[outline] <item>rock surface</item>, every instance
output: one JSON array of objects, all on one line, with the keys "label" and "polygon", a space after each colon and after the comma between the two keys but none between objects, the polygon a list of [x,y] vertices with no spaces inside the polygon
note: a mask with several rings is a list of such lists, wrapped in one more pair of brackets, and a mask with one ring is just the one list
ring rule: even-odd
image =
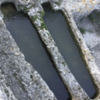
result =
[{"label": "rock surface", "polygon": [[[2,91],[0,91],[0,94],[1,100],[56,100],[56,98],[47,85],[43,80],[42,78],[34,68],[29,63],[25,61],[25,57],[24,56],[20,51],[17,45],[13,39],[10,33],[8,32],[6,27],[2,19],[2,15],[0,18],[0,68],[2,71],[4,78],[3,80],[5,81],[6,79],[6,82],[2,83],[2,80],[0,80],[0,89],[2,89]],[[0,73],[1,75],[1,71]],[[7,83],[7,87],[6,85]]]},{"label": "rock surface", "polygon": [[[87,68],[97,89],[98,94],[95,100],[100,100],[100,71],[98,67],[97,67],[93,58],[87,46],[86,45],[82,36],[76,25],[77,21],[79,20],[85,16],[89,15],[94,9],[99,9],[99,5],[100,1],[98,0],[0,0],[0,4],[4,3],[5,2],[11,2],[15,3],[15,4],[18,9],[19,10],[23,10],[26,14],[27,12],[29,16],[33,23],[36,27],[41,37],[52,57],[58,71],[61,77],[69,91],[71,95],[73,100],[90,100],[90,99],[83,89],[81,87],[74,77],[72,73],[70,71],[64,59],[60,53],[56,45],[49,32],[46,28],[42,19],[42,17],[44,13],[43,9],[41,5],[43,3],[50,2],[54,10],[62,10],[65,16],[69,23],[74,34],[76,40],[83,55],[83,58],[87,65]],[[24,56],[20,51],[20,50],[13,39],[11,35],[7,30],[5,25],[3,21],[3,16],[0,12],[0,75],[3,77],[0,77],[0,99],[3,100],[56,100],[56,98],[47,85],[43,80],[36,70],[29,63],[25,61],[25,57]],[[3,91],[7,90],[7,93]],[[4,81],[2,84],[2,80]]]},{"label": "rock surface", "polygon": [[81,32],[82,30],[82,34],[86,43],[89,48],[91,52],[91,53],[95,59],[97,66],[98,64],[99,70],[100,68],[100,63],[99,65],[100,58],[100,54],[99,56],[100,52],[100,29],[99,31],[100,27],[100,23],[99,25],[100,19],[99,13],[100,13],[98,10],[94,10],[91,14],[90,12],[90,15],[86,17],[84,17],[80,20],[77,22],[77,25],[80,30]]}]

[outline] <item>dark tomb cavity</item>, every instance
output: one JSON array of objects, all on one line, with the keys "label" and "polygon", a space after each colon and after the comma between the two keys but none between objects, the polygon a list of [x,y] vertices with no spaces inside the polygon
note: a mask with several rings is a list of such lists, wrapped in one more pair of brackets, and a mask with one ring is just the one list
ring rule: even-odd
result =
[{"label": "dark tomb cavity", "polygon": [[17,11],[14,5],[15,4],[9,3],[4,3],[3,5],[2,3],[1,9],[4,16],[4,21],[7,27],[7,28],[10,32],[13,37],[18,45],[21,51],[24,53],[26,60],[27,61],[32,64],[35,69],[39,72],[42,77],[46,82],[57,98],[59,100],[71,100],[69,94],[66,89],[56,70],[54,66],[53,62],[48,53],[43,43],[39,37],[39,36],[31,22],[28,17],[24,13],[20,12]]},{"label": "dark tomb cavity", "polygon": [[65,60],[69,67],[69,68],[79,83],[91,98],[95,98],[94,97],[96,93],[95,89],[88,72],[83,61],[82,60],[81,55],[80,57],[80,52],[75,43],[74,37],[73,37],[71,32],[70,29],[70,28],[63,15],[61,11],[53,11],[50,5],[51,4],[43,4],[43,7],[45,12],[45,16],[43,16],[43,18],[48,30],[49,30],[59,49],[59,50],[63,56]]}]

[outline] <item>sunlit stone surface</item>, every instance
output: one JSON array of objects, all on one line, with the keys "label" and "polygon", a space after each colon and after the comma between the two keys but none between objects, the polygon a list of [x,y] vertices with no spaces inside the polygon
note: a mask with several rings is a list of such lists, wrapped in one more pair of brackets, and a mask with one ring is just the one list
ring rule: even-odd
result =
[{"label": "sunlit stone surface", "polygon": [[[41,40],[37,32],[31,22],[27,16],[27,15],[22,12],[17,11],[14,5],[12,4],[5,4],[1,6],[1,11],[3,12],[4,16],[4,21],[8,30],[9,30],[12,36],[17,43],[18,46],[25,56],[26,61],[30,63],[34,68],[34,69],[38,71],[38,72],[42,77],[49,87],[53,92],[57,98],[59,100],[64,99],[62,100],[66,100],[70,97],[63,83],[63,82],[59,76],[57,71],[56,70],[53,62],[50,56],[45,47],[45,46]],[[13,93],[18,94],[17,91],[13,91]],[[11,82],[11,86],[12,88],[12,84]],[[9,72],[11,73],[14,71]],[[10,81],[12,81],[11,78]],[[30,77],[32,77],[31,75]]]},{"label": "sunlit stone surface", "polygon": [[[47,29],[46,30],[44,26],[41,27],[41,23],[42,25],[43,23],[41,19],[41,12],[43,12],[43,10],[40,4],[50,1],[50,2],[54,10],[60,9],[64,12],[65,16],[69,23],[71,27],[76,39],[79,46],[83,55],[83,59],[85,60],[87,67],[88,70],[97,89],[98,94],[97,95],[95,98],[95,100],[100,100],[100,73],[99,69],[95,63],[95,62],[88,48],[85,43],[84,39],[77,27],[75,22],[76,21],[77,21],[84,16],[86,16],[91,13],[92,10],[93,12],[93,9],[98,9],[99,12],[99,7],[100,0],[40,0],[0,0],[0,4],[2,4],[4,2],[14,2],[18,10],[19,9],[20,10],[21,9],[28,14],[38,30],[38,31],[41,35],[41,37],[45,43],[49,51],[52,56],[55,63],[55,64],[61,73],[59,74],[61,75],[63,80],[71,95],[73,100],[90,100],[90,98],[88,96],[80,86],[77,82],[74,77],[70,71],[67,67],[67,64],[64,68],[64,64],[63,66],[62,63],[64,60],[62,56],[60,54],[58,49],[55,45],[55,43],[49,35],[46,35],[49,33]],[[4,24],[3,19],[3,15],[0,13],[0,60],[0,68],[3,72],[4,70],[6,74],[2,73],[5,76],[4,81],[5,79],[5,78],[15,76],[16,80],[18,76],[19,76],[22,82],[18,84],[23,85],[19,88],[22,90],[23,86],[26,92],[21,94],[16,94],[17,96],[15,97],[15,93],[14,95],[9,87],[8,87],[6,88],[10,90],[8,92],[13,95],[8,97],[5,99],[7,95],[7,93],[2,91],[0,93],[0,99],[2,100],[15,100],[22,95],[23,96],[22,99],[17,99],[20,100],[56,100],[55,96],[54,95],[50,90],[46,83],[42,80],[41,76],[36,72],[30,64],[26,62],[24,56],[20,51],[16,44],[12,38],[10,34],[7,30]],[[8,76],[9,68],[11,67],[14,74],[15,75],[9,74],[11,76]],[[5,88],[2,83],[0,86],[0,88]],[[33,75],[33,79],[30,78],[31,73]],[[17,87],[13,87],[15,88],[19,90]],[[46,37],[43,36],[45,33]],[[71,73],[67,75],[66,74],[66,73]],[[25,68],[27,70],[22,70]],[[15,72],[17,71],[18,73],[16,74]],[[10,82],[9,81],[8,85],[9,86]],[[35,17],[38,15],[38,18]],[[33,89],[34,87],[35,85],[35,89]],[[34,94],[34,98],[33,96],[32,94]],[[56,59],[60,58],[59,59],[59,60]],[[16,69],[18,68],[19,70]],[[24,97],[26,96],[27,98]],[[60,64],[60,68],[59,66]],[[44,93],[45,91],[45,95]]]}]

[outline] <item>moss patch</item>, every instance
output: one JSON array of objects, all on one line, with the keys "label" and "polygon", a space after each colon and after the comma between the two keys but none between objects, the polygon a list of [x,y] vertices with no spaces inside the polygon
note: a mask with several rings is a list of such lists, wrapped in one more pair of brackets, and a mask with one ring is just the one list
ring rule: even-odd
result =
[{"label": "moss patch", "polygon": [[62,1],[58,1],[60,2],[55,2],[55,4],[60,5],[61,5]]},{"label": "moss patch", "polygon": [[85,29],[81,28],[80,29],[81,33],[85,34],[84,33],[87,31]]},{"label": "moss patch", "polygon": [[88,16],[88,17],[90,21],[95,22],[96,21],[94,17],[91,15]]},{"label": "moss patch", "polygon": [[42,13],[41,11],[41,16],[42,18],[45,14],[44,10]]},{"label": "moss patch", "polygon": [[39,28],[44,29],[44,28],[47,29],[45,24],[43,23],[41,23],[41,27]]},{"label": "moss patch", "polygon": [[34,22],[37,18],[38,20],[38,15],[34,15],[36,16],[32,16],[31,18]]}]

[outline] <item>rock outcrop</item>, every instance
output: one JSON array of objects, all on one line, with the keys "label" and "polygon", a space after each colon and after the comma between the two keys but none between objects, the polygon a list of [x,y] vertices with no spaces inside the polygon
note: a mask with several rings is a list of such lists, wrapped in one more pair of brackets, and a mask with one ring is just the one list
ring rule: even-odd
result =
[{"label": "rock outcrop", "polygon": [[[21,10],[28,14],[28,15],[35,26],[47,48],[51,55],[57,69],[65,85],[68,89],[72,97],[72,100],[90,100],[89,96],[86,93],[76,80],[74,76],[70,71],[67,64],[62,56],[59,51],[57,47],[55,42],[51,36],[49,31],[44,27],[41,26],[44,25],[45,27],[42,17],[44,14],[43,8],[42,8],[41,4],[48,2],[51,4],[53,9],[56,10],[61,10],[64,14],[69,23],[70,26],[72,30],[78,45],[80,49],[83,56],[83,58],[87,66],[87,68],[95,86],[98,94],[95,98],[95,100],[100,100],[100,71],[95,62],[82,36],[82,35],[78,29],[76,24],[75,21],[77,22],[78,20],[84,16],[86,16],[90,13],[95,9],[99,9],[99,5],[100,1],[98,0],[48,0],[0,0],[0,5],[5,2],[13,2],[18,10]],[[24,56],[20,50],[9,32],[6,27],[3,21],[3,16],[1,12],[0,13],[0,76],[1,74],[0,81],[0,100],[57,100],[53,93],[49,88],[37,71],[29,63],[25,61],[25,57]]]}]

